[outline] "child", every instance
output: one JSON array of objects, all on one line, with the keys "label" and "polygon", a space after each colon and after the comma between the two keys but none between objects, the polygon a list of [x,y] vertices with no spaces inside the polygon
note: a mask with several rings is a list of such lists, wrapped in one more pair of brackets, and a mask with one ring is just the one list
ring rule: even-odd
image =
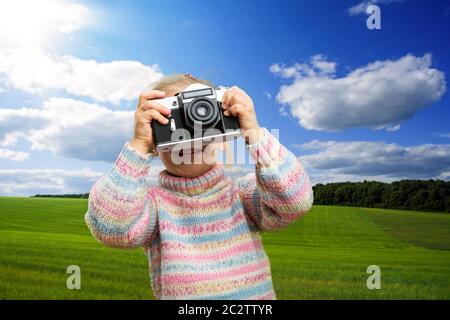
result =
[{"label": "child", "polygon": [[236,87],[227,90],[222,99],[225,116],[237,116],[250,155],[255,161],[255,172],[235,181],[224,175],[224,166],[208,161],[193,164],[185,163],[175,165],[171,158],[171,152],[160,152],[159,156],[166,169],[159,174],[159,187],[148,187],[145,181],[151,162],[155,155],[150,122],[155,120],[165,125],[170,111],[152,100],[174,95],[194,83],[210,84],[206,81],[197,79],[189,74],[166,77],[155,85],[153,90],[141,96],[135,116],[135,127],[134,138],[124,146],[111,171],[96,182],[89,195],[89,207],[85,219],[94,237],[108,246],[125,248],[144,247],[151,267],[151,285],[156,299],[277,299],[273,287],[269,260],[262,245],[260,231],[270,231],[283,228],[304,214],[311,208],[313,201],[312,187],[307,175],[296,157],[284,147],[266,130],[259,127],[251,98],[242,90]]}]

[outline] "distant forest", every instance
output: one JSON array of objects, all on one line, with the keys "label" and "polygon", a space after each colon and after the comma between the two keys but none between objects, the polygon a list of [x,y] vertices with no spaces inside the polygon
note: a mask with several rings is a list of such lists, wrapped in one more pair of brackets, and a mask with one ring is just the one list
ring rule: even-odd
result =
[{"label": "distant forest", "polygon": [[63,194],[59,195],[43,194],[37,194],[31,197],[53,198],[87,198],[89,197],[89,193],[85,193],[83,194]]},{"label": "distant forest", "polygon": [[450,212],[450,182],[439,180],[402,180],[397,182],[385,183],[372,181],[319,184],[314,186],[314,204],[321,205],[333,205],[401,209],[427,211],[431,211]]},{"label": "distant forest", "polygon": [[[426,211],[431,211],[450,212],[450,182],[439,180],[402,180],[397,182],[385,183],[372,181],[331,183],[325,184],[318,184],[313,187],[314,191],[314,204],[319,205],[332,205],[400,209]],[[81,198],[88,198],[89,193],[81,194],[45,195],[38,194],[33,197]]]}]

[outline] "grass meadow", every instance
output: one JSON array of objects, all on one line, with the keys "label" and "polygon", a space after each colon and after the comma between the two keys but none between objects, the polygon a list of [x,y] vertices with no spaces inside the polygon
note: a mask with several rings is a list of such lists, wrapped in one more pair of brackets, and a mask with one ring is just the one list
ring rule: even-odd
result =
[{"label": "grass meadow", "polygon": [[[310,213],[282,231],[263,234],[265,247],[271,261],[273,280],[278,299],[450,299],[450,215],[438,213],[326,206],[314,206]],[[142,249],[122,250],[105,247],[92,238],[83,220],[87,205],[87,199],[30,198],[20,197],[0,197],[0,299],[153,299],[149,279],[148,263]],[[366,288],[367,270],[368,265],[378,265],[381,269],[381,290],[370,290]],[[81,290],[69,290],[66,286],[67,275],[66,268],[70,265],[78,265],[81,269]]]}]

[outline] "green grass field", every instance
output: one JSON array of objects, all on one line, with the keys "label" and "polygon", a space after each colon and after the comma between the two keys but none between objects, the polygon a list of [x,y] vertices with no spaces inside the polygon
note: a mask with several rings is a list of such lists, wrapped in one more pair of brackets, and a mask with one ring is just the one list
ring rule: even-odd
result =
[{"label": "green grass field", "polygon": [[[360,208],[315,206],[309,214],[281,232],[263,234],[265,247],[271,261],[274,285],[279,299],[450,299],[450,215],[446,214]],[[57,199],[0,197],[0,299],[153,299],[150,287],[147,260],[142,250],[122,250],[107,248],[98,243],[91,237],[83,219],[87,206],[86,199]],[[66,286],[66,268],[70,265],[78,265],[81,269],[81,290],[68,290]],[[381,290],[368,290],[366,286],[367,267],[374,264],[381,268]]]}]

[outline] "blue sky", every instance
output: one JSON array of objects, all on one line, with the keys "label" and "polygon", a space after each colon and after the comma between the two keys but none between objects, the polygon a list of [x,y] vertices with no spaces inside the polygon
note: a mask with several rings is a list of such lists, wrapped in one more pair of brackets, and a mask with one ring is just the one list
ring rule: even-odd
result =
[{"label": "blue sky", "polygon": [[[303,161],[314,182],[371,180],[390,181],[406,178],[450,178],[450,101],[447,84],[450,67],[450,1],[377,0],[369,1],[258,1],[221,1],[75,1],[44,0],[38,5],[25,2],[23,6],[1,2],[0,63],[0,195],[27,195],[37,193],[87,192],[94,181],[110,168],[123,143],[132,136],[132,115],[138,93],[153,81],[165,74],[189,72],[220,85],[238,85],[248,92],[254,101],[261,126],[280,129],[280,140]],[[366,26],[367,13],[352,13],[351,7],[377,4],[381,10],[381,30],[369,30]],[[153,174],[162,167],[156,160]],[[244,172],[237,167],[231,174]]]}]

